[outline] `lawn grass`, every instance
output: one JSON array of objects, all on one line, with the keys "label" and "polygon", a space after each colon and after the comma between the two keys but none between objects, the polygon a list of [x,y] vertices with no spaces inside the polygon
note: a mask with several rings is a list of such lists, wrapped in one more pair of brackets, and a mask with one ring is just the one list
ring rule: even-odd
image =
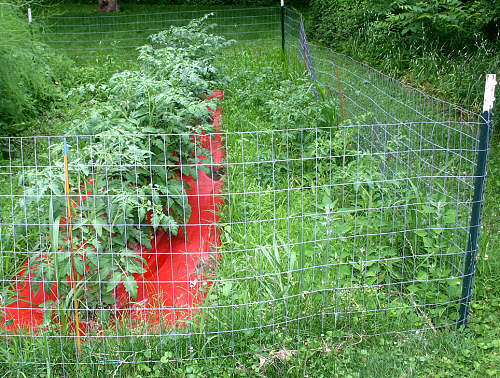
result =
[{"label": "lawn grass", "polygon": [[[202,334],[172,336],[166,329],[164,340],[139,338],[121,339],[113,334],[103,343],[85,349],[84,365],[51,365],[75,359],[73,339],[59,340],[57,330],[52,335],[56,339],[48,343],[42,338],[31,340],[32,349],[14,338],[8,342],[10,348],[1,350],[6,360],[35,355],[41,366],[9,365],[11,374],[84,375],[116,371],[119,375],[139,374],[146,376],[184,375],[199,376],[211,375],[302,376],[306,374],[320,376],[416,376],[497,375],[499,334],[496,325],[498,321],[498,253],[500,247],[497,223],[500,194],[498,148],[494,147],[491,154],[490,175],[493,179],[489,183],[484,218],[484,226],[476,285],[475,300],[469,329],[462,332],[444,330],[414,334],[399,333],[371,338],[362,337],[357,334],[369,333],[374,318],[353,315],[345,325],[334,316],[312,317],[326,303],[324,293],[315,294],[314,290],[322,286],[321,279],[329,274],[321,262],[329,259],[321,252],[322,246],[333,255],[334,246],[320,243],[309,249],[308,244],[321,238],[322,223],[328,222],[327,214],[315,217],[326,193],[315,190],[282,190],[318,185],[320,178],[318,161],[304,169],[304,161],[277,166],[280,145],[283,153],[298,153],[290,148],[289,140],[304,138],[304,131],[288,133],[281,145],[275,139],[284,133],[256,131],[282,128],[263,114],[261,101],[273,95],[272,91],[252,96],[251,88],[236,81],[225,83],[224,130],[233,134],[227,136],[226,145],[229,154],[227,168],[227,204],[223,211],[223,222],[234,224],[223,228],[222,258],[219,275],[227,280],[218,282],[206,305],[217,310],[206,318],[214,328],[200,328],[214,332],[207,340]],[[247,68],[250,74],[273,69],[274,82],[262,84],[259,89],[278,88],[283,80],[290,80],[296,86],[303,78],[282,61],[277,48],[254,48],[228,52],[224,59],[234,62],[226,67],[229,77]],[[411,321],[402,313],[378,322],[381,327],[420,327],[415,311],[411,310]],[[328,129],[326,140],[331,141],[340,130],[343,142],[339,149],[344,150],[351,135],[349,127]],[[170,360],[177,358],[205,358],[240,353],[245,355],[222,359],[206,359],[182,362]],[[85,365],[108,357],[121,362],[115,366]],[[344,310],[338,301],[329,303],[334,312]],[[359,298],[366,302],[370,296],[370,292],[363,289]],[[291,322],[287,316],[298,312],[304,314]],[[372,214],[378,227],[383,212]],[[239,332],[224,334],[217,332],[228,328]],[[318,156],[314,148],[311,155],[304,155],[303,151],[294,156]],[[261,302],[241,307],[240,303],[252,303],[261,297]],[[371,242],[358,240],[360,249]],[[278,256],[286,256],[282,261],[272,256],[278,249]],[[354,246],[346,243],[345,250],[352,251]],[[347,177],[330,177],[329,180],[341,180]],[[63,110],[62,114],[71,119],[72,115]],[[316,268],[296,270],[297,266]],[[337,106],[336,119],[341,123]],[[300,294],[311,290],[309,297]],[[329,161],[329,172],[335,171]],[[379,167],[373,162],[367,168]],[[334,279],[338,279],[338,272],[333,272]],[[405,303],[399,294],[399,304]],[[253,276],[256,280],[242,279]],[[313,143],[319,141],[314,134]],[[24,347],[16,351],[16,345]]]}]

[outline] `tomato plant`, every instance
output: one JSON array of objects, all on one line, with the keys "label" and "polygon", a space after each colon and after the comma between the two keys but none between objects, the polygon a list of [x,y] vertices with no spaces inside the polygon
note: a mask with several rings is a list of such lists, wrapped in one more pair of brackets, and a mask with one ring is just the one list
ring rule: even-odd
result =
[{"label": "tomato plant", "polygon": [[[139,59],[142,63],[139,70],[121,72],[113,75],[108,84],[98,86],[99,95],[86,120],[75,120],[65,139],[69,145],[69,178],[73,239],[73,252],[71,248],[68,233],[62,141],[58,140],[49,147],[47,167],[35,169],[27,168],[19,183],[26,188],[24,198],[18,205],[27,209],[26,218],[40,219],[40,232],[47,236],[41,239],[37,252],[30,256],[28,266],[34,282],[43,282],[43,289],[48,295],[57,284],[58,303],[51,305],[56,309],[69,309],[74,297],[79,301],[79,309],[90,311],[91,317],[100,309],[115,305],[117,285],[123,285],[132,300],[137,298],[138,285],[134,276],[145,272],[145,261],[140,254],[141,246],[151,249],[151,240],[159,229],[176,236],[180,228],[189,221],[191,210],[187,200],[183,178],[185,174],[197,178],[198,164],[208,153],[197,141],[201,132],[211,130],[209,107],[215,108],[214,100],[205,100],[205,94],[217,85],[217,72],[213,64],[218,50],[228,44],[222,37],[211,35],[206,16],[183,27],[173,27],[150,37],[151,43],[140,49]],[[70,258],[75,253],[75,267],[79,278],[75,291],[68,283],[72,270]],[[71,91],[83,100],[90,90],[92,98],[96,87],[88,85]],[[36,294],[40,288],[35,284],[33,288]]]}]

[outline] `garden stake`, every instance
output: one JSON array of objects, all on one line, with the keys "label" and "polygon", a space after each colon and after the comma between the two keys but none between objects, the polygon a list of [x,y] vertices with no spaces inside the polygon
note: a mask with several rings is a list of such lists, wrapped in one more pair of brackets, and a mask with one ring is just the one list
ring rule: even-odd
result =
[{"label": "garden stake", "polygon": [[341,85],[339,73],[338,66],[335,64],[336,73],[338,85],[338,87],[340,99],[341,109],[344,122],[346,119],[344,107],[343,98],[341,87]]},{"label": "garden stake", "polygon": [[28,8],[28,21],[30,37],[32,42],[33,42],[33,37],[32,20],[33,22],[32,16],[32,12],[31,8]]},{"label": "garden stake", "polygon": [[67,211],[67,226],[69,231],[70,251],[70,257],[72,276],[73,301],[74,305],[75,327],[77,342],[78,353],[78,357],[81,357],[81,347],[80,330],[79,323],[78,306],[78,302],[76,296],[76,286],[77,274],[75,266],[73,242],[72,233],[72,220],[70,198],[69,176],[68,163],[68,150],[67,146],[66,139],[64,139],[64,158],[65,180],[66,203]]}]

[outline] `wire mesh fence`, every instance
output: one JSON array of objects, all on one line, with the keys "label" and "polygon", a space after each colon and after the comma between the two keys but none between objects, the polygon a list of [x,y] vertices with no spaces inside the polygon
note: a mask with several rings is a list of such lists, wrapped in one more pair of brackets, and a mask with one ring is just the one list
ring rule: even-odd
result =
[{"label": "wire mesh fence", "polygon": [[[117,134],[13,138],[1,138],[6,151],[0,166],[0,232],[2,303],[2,339],[6,361],[23,364],[133,364],[139,362],[138,351],[156,351],[140,357],[141,362],[158,361],[151,355],[162,355],[167,360],[225,357],[261,351],[270,345],[297,342],[304,334],[329,332],[336,337],[433,330],[462,323],[458,311],[464,300],[464,280],[474,275],[465,258],[476,253],[477,245],[468,245],[472,207],[478,202],[474,195],[480,126],[485,120],[479,115],[412,89],[349,57],[307,42],[300,14],[285,9],[286,55],[310,71],[318,96],[330,99],[345,113],[346,122],[337,116],[336,125],[252,131],[220,131],[167,134]],[[206,11],[144,15],[54,19],[46,27],[46,41],[79,59],[102,52],[118,52],[141,45],[147,34],[176,23],[182,24]],[[245,42],[275,39],[277,45],[281,37],[279,8],[216,11],[217,32]]]},{"label": "wire mesh fence", "polygon": [[42,31],[42,39],[52,47],[82,62],[93,60],[97,57],[116,56],[133,58],[137,57],[136,48],[146,43],[149,35],[167,29],[171,26],[180,26],[188,24],[192,19],[200,18],[206,14],[213,13],[212,20],[217,26],[213,33],[243,42],[247,41],[279,39],[281,34],[280,7],[266,8],[195,10],[141,14],[70,17],[56,17],[37,19],[35,23]]}]

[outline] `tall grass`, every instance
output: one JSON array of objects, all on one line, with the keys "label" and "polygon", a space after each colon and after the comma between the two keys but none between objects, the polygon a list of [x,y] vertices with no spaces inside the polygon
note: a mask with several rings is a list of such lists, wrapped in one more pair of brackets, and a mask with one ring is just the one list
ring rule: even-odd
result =
[{"label": "tall grass", "polygon": [[500,72],[500,56],[496,47],[492,44],[485,41],[479,42],[475,47],[465,46],[461,50],[448,51],[437,45],[414,42],[409,46],[405,43],[401,43],[393,37],[389,37],[384,41],[376,40],[369,34],[356,34],[345,40],[335,42],[335,49],[372,66],[391,76],[420,89],[427,93],[477,112],[481,110],[484,90],[485,74]]}]

